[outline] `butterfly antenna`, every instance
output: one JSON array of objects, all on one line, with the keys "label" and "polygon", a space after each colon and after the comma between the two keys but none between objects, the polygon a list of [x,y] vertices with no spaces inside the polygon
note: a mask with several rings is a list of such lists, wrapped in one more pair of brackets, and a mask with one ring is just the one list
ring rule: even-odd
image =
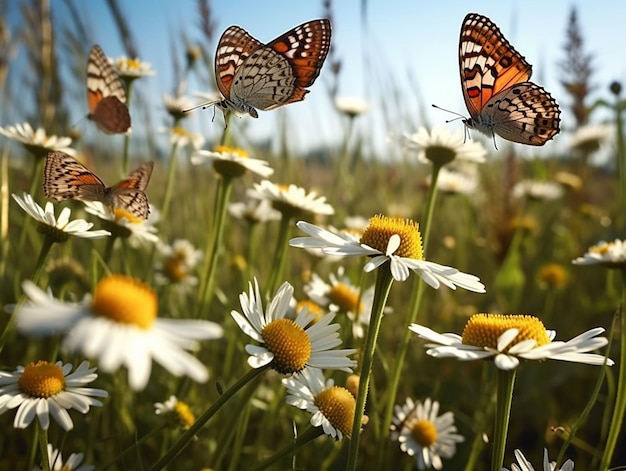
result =
[{"label": "butterfly antenna", "polygon": [[183,113],[189,112],[195,110],[199,108],[206,109],[210,106],[214,105],[217,102],[206,102],[201,104],[200,104],[191,108],[184,110],[183,109]]},{"label": "butterfly antenna", "polygon": [[453,119],[447,120],[444,122],[449,123],[455,121],[459,119],[466,119],[466,116],[463,115],[459,113],[443,108],[432,103],[432,107],[449,113],[456,115],[457,117]]}]

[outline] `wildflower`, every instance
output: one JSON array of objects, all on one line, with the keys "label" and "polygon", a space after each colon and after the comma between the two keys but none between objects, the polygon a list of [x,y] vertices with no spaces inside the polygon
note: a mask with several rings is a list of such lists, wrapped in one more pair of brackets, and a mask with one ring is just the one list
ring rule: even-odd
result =
[{"label": "wildflower", "polygon": [[306,410],[312,414],[310,422],[314,427],[322,426],[323,432],[330,437],[340,440],[345,436],[350,437],[355,414],[356,402],[354,397],[347,389],[334,385],[334,380],[328,379],[325,383],[322,371],[316,368],[310,368],[281,381],[287,389],[286,403],[301,409]]},{"label": "wildflower", "polygon": [[192,287],[198,285],[198,278],[190,274],[202,259],[202,252],[196,249],[189,241],[182,239],[176,239],[172,245],[159,244],[158,249],[163,260],[156,264],[155,283],[162,285],[172,284],[184,287]]},{"label": "wildflower", "polygon": [[[476,175],[471,175],[465,172],[449,170],[444,167],[439,172],[437,180],[437,188],[440,192],[455,194],[471,194],[475,192],[478,186],[478,181]],[[429,186],[431,183],[431,176],[429,176],[427,180]]]},{"label": "wildflower", "polygon": [[562,265],[554,263],[550,263],[541,267],[538,274],[539,283],[542,287],[560,289],[564,287],[567,282],[567,272]]},{"label": "wildflower", "polygon": [[195,320],[167,319],[158,317],[158,302],[156,294],[150,287],[137,280],[121,275],[113,275],[101,279],[95,288],[93,296],[87,295],[80,304],[69,303],[53,298],[29,281],[24,282],[22,286],[29,299],[16,314],[17,329],[24,334],[40,335],[64,333],[63,346],[70,352],[79,351],[88,357],[97,358],[101,369],[106,372],[114,372],[123,365],[128,369],[129,384],[135,390],[141,390],[147,385],[151,372],[151,363],[153,359],[175,376],[186,375],[198,382],[205,382],[208,378],[206,367],[186,351],[196,349],[198,340],[222,338],[223,330],[219,325],[207,321]]},{"label": "wildflower", "polygon": [[185,147],[190,145],[193,150],[196,151],[204,145],[206,139],[200,134],[191,132],[180,126],[175,126],[171,128],[161,128],[159,132],[168,133],[170,134],[169,143],[181,147]]},{"label": "wildflower", "polygon": [[604,124],[599,124],[595,125],[580,126],[571,136],[569,143],[569,147],[574,150],[579,150],[586,154],[590,154],[598,150],[606,143],[613,138],[615,131],[614,127],[612,125]]},{"label": "wildflower", "polygon": [[362,114],[363,114],[369,110],[371,105],[368,101],[360,98],[352,97],[339,97],[335,99],[335,107],[341,112],[350,118],[353,118]]},{"label": "wildflower", "polygon": [[103,238],[111,235],[109,231],[101,230],[90,231],[94,224],[88,222],[83,219],[77,219],[70,221],[71,210],[67,207],[62,210],[58,218],[55,217],[53,204],[49,202],[46,203],[45,210],[38,205],[28,193],[24,192],[22,198],[12,193],[12,197],[25,212],[39,223],[38,231],[50,237],[56,242],[63,242],[69,239],[70,236],[93,239]]},{"label": "wildflower", "polygon": [[259,368],[269,364],[281,374],[290,374],[299,372],[307,367],[337,369],[352,373],[351,367],[356,366],[356,362],[347,356],[355,353],[355,349],[331,350],[342,343],[338,333],[339,324],[330,324],[336,314],[330,312],[313,324],[315,316],[302,309],[293,320],[286,318],[293,294],[293,287],[287,282],[283,283],[270,302],[265,314],[258,284],[255,278],[254,285],[249,283],[249,293],[239,294],[242,314],[234,310],[230,313],[243,332],[263,346],[247,345],[246,350],[250,355],[247,363],[254,368]]},{"label": "wildflower", "polygon": [[559,183],[534,180],[522,180],[514,185],[512,192],[512,196],[515,198],[521,198],[525,197],[537,200],[554,200],[563,196],[564,189]]},{"label": "wildflower", "polygon": [[152,68],[150,63],[142,61],[138,58],[130,59],[125,56],[121,56],[116,59],[109,58],[109,62],[115,69],[119,77],[124,81],[129,82],[139,78],[156,75],[156,73]]},{"label": "wildflower", "polygon": [[557,182],[566,189],[577,191],[581,189],[583,185],[583,181],[581,177],[573,173],[564,171],[560,171],[555,174],[554,178],[556,182]]},{"label": "wildflower", "polygon": [[517,368],[521,359],[532,360],[542,360],[549,359],[597,365],[614,365],[613,361],[597,354],[585,353],[605,346],[608,342],[605,337],[596,337],[605,330],[600,327],[589,330],[566,342],[554,340],[557,331],[546,330],[539,318],[525,315],[474,314],[468,321],[461,336],[451,333],[440,334],[424,326],[413,324],[408,328],[430,343],[426,344],[427,354],[436,358],[452,357],[464,361],[494,357],[494,363],[501,370],[511,370]]},{"label": "wildflower", "polygon": [[365,272],[372,271],[385,263],[389,262],[392,276],[396,281],[405,281],[412,270],[429,285],[437,290],[442,283],[452,289],[458,286],[471,291],[485,292],[484,286],[476,276],[461,272],[454,268],[437,264],[423,259],[421,236],[417,223],[407,219],[393,218],[377,215],[370,220],[370,224],[359,240],[349,232],[334,233],[317,226],[301,221],[297,222],[298,227],[311,236],[291,239],[290,246],[305,248],[320,248],[326,255],[359,256],[373,257],[364,267]]},{"label": "wildflower", "polygon": [[183,429],[187,429],[195,423],[195,417],[188,404],[179,400],[176,396],[172,395],[165,403],[155,403],[154,405],[156,414],[158,415],[174,413],[179,423]]},{"label": "wildflower", "polygon": [[12,140],[19,142],[35,156],[43,158],[49,151],[58,151],[63,152],[72,156],[76,156],[76,151],[70,147],[72,140],[70,137],[51,135],[47,135],[46,131],[41,127],[34,131],[29,122],[12,126],[0,127],[0,134]]},{"label": "wildflower", "polygon": [[590,247],[584,255],[575,259],[572,263],[580,265],[602,264],[614,268],[622,267],[626,262],[626,241],[616,239],[612,242],[606,242],[602,241],[595,245]]},{"label": "wildflower", "polygon": [[107,397],[108,393],[103,390],[84,387],[96,379],[95,368],[88,369],[88,361],[83,361],[74,372],[70,373],[73,367],[70,363],[64,365],[61,361],[50,363],[46,361],[40,361],[36,363],[30,363],[26,367],[20,366],[12,373],[0,371],[0,414],[18,407],[14,422],[14,427],[22,429],[28,427],[36,415],[41,426],[46,431],[50,425],[50,414],[65,431],[71,430],[74,425],[67,410],[74,409],[86,415],[91,406],[102,406],[101,402],[92,397]]},{"label": "wildflower", "polygon": [[454,414],[449,411],[439,416],[439,403],[428,398],[423,403],[419,401],[415,403],[411,398],[407,398],[406,402],[403,406],[396,405],[393,420],[391,427],[392,433],[392,439],[399,442],[401,450],[409,455],[415,457],[417,469],[421,470],[432,468],[439,470],[443,467],[442,458],[448,459],[453,457],[456,451],[456,444],[464,441],[464,437],[458,434],[454,422]]},{"label": "wildflower", "polygon": [[253,224],[275,220],[281,220],[281,213],[274,209],[268,200],[262,199],[249,198],[244,202],[238,202],[229,204],[228,209],[231,216],[237,219],[245,219],[248,223]]},{"label": "wildflower", "polygon": [[259,199],[267,199],[272,203],[273,207],[284,215],[309,214],[329,215],[334,213],[333,207],[326,202],[326,198],[322,196],[318,196],[314,191],[307,193],[305,189],[292,184],[288,185],[278,185],[266,180],[254,185],[253,189],[248,191],[248,196]]},{"label": "wildflower", "polygon": [[[539,471],[572,471],[574,468],[574,463],[572,460],[568,460],[557,470],[555,462],[549,462],[548,453],[546,449],[544,449],[543,467]],[[519,450],[515,449],[514,453],[518,464],[513,463],[511,467],[511,471],[535,471],[535,469]],[[508,471],[505,467],[502,471]]]},{"label": "wildflower", "polygon": [[485,161],[486,151],[482,144],[477,141],[465,141],[463,131],[459,130],[453,134],[449,131],[448,127],[436,126],[432,128],[431,133],[424,127],[420,127],[417,133],[410,135],[406,134],[405,138],[409,147],[419,149],[418,159],[424,163],[432,162],[441,166],[457,159],[471,161],[481,163]]},{"label": "wildflower", "polygon": [[112,210],[98,201],[83,201],[87,212],[96,216],[105,221],[105,227],[110,230],[114,236],[128,239],[132,247],[137,247],[158,242],[159,238],[156,234],[158,231],[155,225],[160,220],[160,213],[150,204],[150,213],[147,220],[139,219],[134,216],[122,208],[116,208]]},{"label": "wildflower", "polygon": [[[163,99],[164,103],[167,113],[173,118],[175,122],[190,116],[189,110],[193,107],[193,104],[188,97],[184,96],[172,96],[164,92]],[[198,148],[202,146],[201,144]]]},{"label": "wildflower", "polygon": [[206,163],[211,163],[216,173],[224,176],[235,177],[239,177],[250,171],[263,177],[267,177],[275,172],[265,160],[250,158],[247,152],[241,149],[219,146],[215,151],[199,150],[192,156],[191,161],[193,165],[200,165]]},{"label": "wildflower", "polygon": [[[70,455],[68,459],[64,463],[60,450],[55,450],[52,444],[47,445],[48,460],[52,471],[91,471],[96,468],[94,465],[82,464],[85,455],[82,453],[74,453]],[[35,471],[42,471],[42,467],[35,466]]]}]

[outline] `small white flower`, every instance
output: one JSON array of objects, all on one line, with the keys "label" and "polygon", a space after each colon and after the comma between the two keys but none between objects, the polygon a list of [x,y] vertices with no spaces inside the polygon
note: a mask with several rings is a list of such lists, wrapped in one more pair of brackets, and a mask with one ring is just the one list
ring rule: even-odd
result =
[{"label": "small white flower", "polygon": [[18,407],[14,422],[14,428],[26,428],[36,416],[41,426],[46,431],[50,425],[50,414],[64,430],[68,431],[73,428],[73,423],[67,410],[74,409],[86,415],[91,406],[102,406],[101,402],[92,397],[107,397],[108,393],[103,390],[84,387],[96,379],[95,368],[88,369],[88,361],[83,361],[75,371],[71,374],[72,364],[68,363],[64,365],[60,360],[56,364],[42,361],[25,366],[18,366],[14,373],[0,372],[0,414]]},{"label": "small white flower", "polygon": [[456,159],[465,160],[481,163],[485,161],[485,157],[487,153],[483,145],[477,141],[465,140],[464,132],[460,130],[452,134],[448,127],[440,126],[434,126],[430,132],[424,127],[420,127],[417,133],[409,135],[405,133],[405,138],[409,148],[414,148],[419,149],[418,159],[424,163],[429,163],[435,159],[442,163],[446,163]]},{"label": "small white flower", "polygon": [[114,67],[121,79],[132,80],[143,77],[156,75],[156,72],[152,68],[150,63],[142,61],[136,58],[134,59],[130,59],[125,56],[121,56],[117,58],[109,58],[109,62]]},{"label": "small white flower", "polygon": [[272,221],[281,219],[281,215],[280,212],[274,209],[269,201],[264,199],[247,198],[245,202],[237,202],[229,204],[228,209],[231,216],[237,219],[243,219],[252,224],[262,222]]},{"label": "small white flower", "polygon": [[158,132],[165,133],[169,133],[169,144],[176,145],[180,148],[183,148],[189,145],[191,146],[192,150],[196,151],[204,145],[206,139],[200,134],[191,132],[180,126],[176,126],[172,128],[160,128]]},{"label": "small white flower", "polygon": [[181,119],[187,117],[191,115],[190,110],[194,105],[189,98],[183,95],[181,96],[172,96],[167,93],[163,93],[163,98],[164,104],[167,111],[174,119]]},{"label": "small white flower", "polygon": [[[567,460],[562,466],[557,469],[555,462],[549,462],[547,449],[544,449],[544,454],[542,466],[543,467],[536,471],[573,471],[574,467],[574,462],[571,460]],[[535,471],[535,469],[519,450],[517,448],[514,452],[517,462],[517,464],[513,463],[511,467],[511,471]],[[505,467],[502,471],[508,471]]]},{"label": "small white flower", "polygon": [[41,127],[34,131],[30,123],[23,123],[5,127],[0,127],[0,134],[8,138],[21,143],[28,149],[33,152],[38,156],[42,156],[51,151],[60,151],[72,156],[76,156],[76,151],[70,147],[72,139],[67,137],[52,135],[47,135],[46,131]]},{"label": "small white flower", "polygon": [[361,98],[353,97],[339,97],[335,99],[335,105],[338,110],[343,113],[350,117],[355,117],[364,113],[368,111],[371,105],[370,102]]},{"label": "small white flower", "polygon": [[173,284],[182,288],[184,292],[188,288],[195,287],[198,283],[198,279],[191,274],[195,268],[202,259],[202,252],[194,247],[189,241],[182,239],[177,239],[171,245],[161,244],[157,245],[161,258],[155,265],[156,270],[155,275],[155,283],[161,285],[168,285]]},{"label": "small white flower", "polygon": [[[63,460],[60,450],[54,449],[53,445],[49,444],[47,445],[48,459],[52,471],[91,471],[96,468],[94,465],[82,464],[85,455],[82,453],[72,453],[66,461]],[[34,471],[42,471],[41,467],[35,465]]]},{"label": "small white flower", "polygon": [[281,212],[299,212],[303,211],[312,214],[329,215],[334,213],[333,207],[327,203],[325,196],[318,196],[316,192],[312,191],[308,193],[305,189],[292,184],[287,186],[275,184],[267,180],[255,184],[253,189],[248,190],[248,196],[258,199],[266,199],[272,202],[274,208]]},{"label": "small white flower", "polygon": [[38,205],[28,193],[24,192],[22,197],[12,194],[13,198],[26,213],[42,225],[55,229],[60,232],[54,236],[59,242],[66,237],[71,236],[94,239],[103,238],[111,235],[110,231],[98,230],[90,231],[94,224],[88,222],[83,219],[77,219],[70,221],[71,210],[67,207],[62,210],[58,218],[55,217],[53,204],[49,202],[46,203],[45,210]]},{"label": "small white flower", "polygon": [[576,258],[572,263],[579,265],[583,265],[602,264],[610,266],[620,266],[626,263],[626,241],[616,239],[612,242],[606,242],[602,241],[595,245],[589,248],[587,252],[581,257]]},{"label": "small white flower", "polygon": [[212,164],[215,170],[219,173],[229,172],[229,174],[235,172],[240,175],[248,171],[266,177],[274,173],[274,169],[272,169],[267,161],[259,159],[250,158],[246,152],[240,149],[224,147],[218,147],[216,151],[198,150],[191,158],[192,164],[197,165],[208,163]]},{"label": "small white flower", "polygon": [[542,200],[554,200],[563,196],[564,192],[563,186],[558,183],[534,180],[522,180],[514,185],[512,192],[512,197],[517,198],[528,197],[533,199]]},{"label": "small white flower", "polygon": [[175,411],[176,404],[178,403],[178,399],[175,395],[171,395],[168,400],[163,403],[154,403],[155,410],[155,414],[159,415],[164,414],[170,413]]},{"label": "small white flower", "polygon": [[[442,192],[449,193],[470,195],[475,192],[478,186],[478,181],[476,175],[472,175],[459,171],[448,170],[445,166],[440,171],[437,178],[437,189]],[[431,177],[430,174],[427,180],[429,186],[431,183]]]},{"label": "small white flower", "polygon": [[160,212],[150,204],[150,213],[147,220],[137,219],[127,212],[117,208],[113,211],[98,201],[83,201],[86,211],[109,223],[108,227],[116,235],[122,237],[127,237],[132,247],[136,248],[138,247],[156,243],[160,240],[157,234],[158,230],[155,226],[160,220]]},{"label": "small white flower", "polygon": [[[356,361],[349,359],[348,355],[355,353],[355,349],[332,350],[341,343],[338,324],[330,324],[336,314],[330,312],[313,324],[315,316],[304,309],[299,312],[295,320],[288,319],[286,315],[290,310],[290,305],[293,295],[293,288],[287,281],[279,288],[267,307],[267,312],[264,311],[258,284],[255,278],[254,285],[249,283],[249,293],[243,293],[239,295],[242,313],[232,310],[231,315],[244,333],[262,345],[247,345],[246,350],[250,355],[248,362],[251,367],[259,368],[271,363],[273,368],[284,375],[300,371],[307,367],[331,369],[337,369],[348,372],[352,372],[351,368],[356,366]],[[307,344],[305,349],[303,342]]]},{"label": "small white flower", "polygon": [[613,125],[605,124],[598,124],[594,125],[588,125],[579,127],[570,137],[569,146],[572,149],[578,149],[588,152],[592,152],[600,149],[602,146],[613,138],[615,133],[615,129]]}]

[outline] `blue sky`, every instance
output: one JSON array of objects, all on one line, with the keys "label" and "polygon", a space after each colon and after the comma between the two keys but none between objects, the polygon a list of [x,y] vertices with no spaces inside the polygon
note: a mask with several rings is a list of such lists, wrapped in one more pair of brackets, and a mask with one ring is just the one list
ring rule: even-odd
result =
[{"label": "blue sky", "polygon": [[[408,113],[414,114],[410,122],[400,116],[394,134],[413,130],[418,123],[441,124],[454,116],[429,108],[432,103],[467,115],[459,83],[457,50],[460,24],[467,12],[478,12],[490,17],[501,29],[506,37],[534,67],[533,80],[546,87],[563,107],[568,99],[558,81],[558,63],[562,58],[566,27],[571,7],[577,8],[587,51],[593,54],[596,73],[594,79],[603,97],[610,80],[625,80],[626,64],[623,48],[626,43],[626,7],[614,5],[610,8],[599,8],[591,2],[563,0],[513,2],[491,1],[471,2],[464,1],[422,2],[413,0],[369,1],[364,24],[361,0],[334,0],[333,47],[343,66],[339,89],[339,95],[361,97],[373,100],[374,106],[366,117],[360,118],[362,129],[374,127],[378,144],[383,145],[388,130],[381,127],[382,110],[377,106],[380,100],[391,100],[390,92],[398,92]],[[192,39],[200,39],[196,0],[152,0],[120,3],[136,38],[142,59],[151,63],[158,74],[139,84],[154,104],[154,113],[163,113],[161,103],[163,91],[172,91],[174,85],[171,70],[170,43],[184,32]],[[298,2],[291,8],[282,0],[251,1],[218,0],[212,3],[216,25],[216,39],[227,26],[237,24],[262,41],[267,42],[294,26],[322,15],[321,1]],[[263,137],[272,132],[276,124],[276,114],[284,112],[292,126],[292,142],[295,147],[314,145],[321,141],[336,141],[339,121],[335,118],[319,119],[325,113],[332,113],[326,88],[331,78],[328,63],[304,102],[289,105],[281,111],[260,112],[259,119],[246,123],[252,136]],[[88,2],[78,2],[92,26],[93,42],[100,44],[108,55],[116,57],[124,52],[105,0],[92,0]],[[212,110],[194,116],[191,126],[209,135],[217,135],[222,120],[211,121]],[[67,14],[62,2],[52,1],[52,10],[58,19]],[[191,82],[189,92],[204,91]],[[84,110],[77,107],[76,120],[80,119]],[[568,116],[564,113],[562,126],[567,128]],[[454,128],[463,124],[456,122],[448,125]]]}]

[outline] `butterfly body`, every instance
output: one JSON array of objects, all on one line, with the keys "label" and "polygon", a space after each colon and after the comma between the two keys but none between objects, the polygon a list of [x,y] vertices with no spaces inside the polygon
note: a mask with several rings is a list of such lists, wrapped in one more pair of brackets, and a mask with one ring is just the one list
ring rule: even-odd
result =
[{"label": "butterfly body", "polygon": [[109,63],[107,57],[98,45],[94,45],[89,53],[87,68],[87,98],[89,110],[87,118],[95,122],[100,130],[108,134],[127,133],[131,127],[131,118],[126,103],[126,94],[122,83],[113,67]]},{"label": "butterfly body", "polygon": [[101,179],[80,163],[65,153],[53,151],[47,154],[44,175],[44,192],[47,198],[58,202],[69,199],[74,199],[84,201],[99,201],[112,210],[118,208],[124,209],[139,219],[147,219],[149,212],[149,205],[147,197],[144,191],[149,182],[153,168],[154,162],[145,163],[135,170],[125,179],[110,187],[106,186]]},{"label": "butterfly body", "polygon": [[496,134],[510,141],[532,145],[542,145],[559,133],[560,111],[558,105],[549,92],[529,80],[532,74],[532,67],[526,60],[504,37],[497,26],[486,17],[478,14],[468,14],[465,18],[461,30],[459,47],[460,71],[464,99],[471,117],[462,121],[466,126],[490,136]]},{"label": "butterfly body", "polygon": [[258,117],[257,109],[264,110],[271,110],[287,104],[303,100],[308,91],[306,87],[311,86],[319,74],[330,47],[331,29],[330,22],[326,19],[310,21],[298,26],[265,45],[238,26],[231,26],[223,33],[218,44],[215,63],[215,71],[218,88],[225,98],[215,105],[226,112],[231,111],[237,114],[248,114],[254,118]]}]

